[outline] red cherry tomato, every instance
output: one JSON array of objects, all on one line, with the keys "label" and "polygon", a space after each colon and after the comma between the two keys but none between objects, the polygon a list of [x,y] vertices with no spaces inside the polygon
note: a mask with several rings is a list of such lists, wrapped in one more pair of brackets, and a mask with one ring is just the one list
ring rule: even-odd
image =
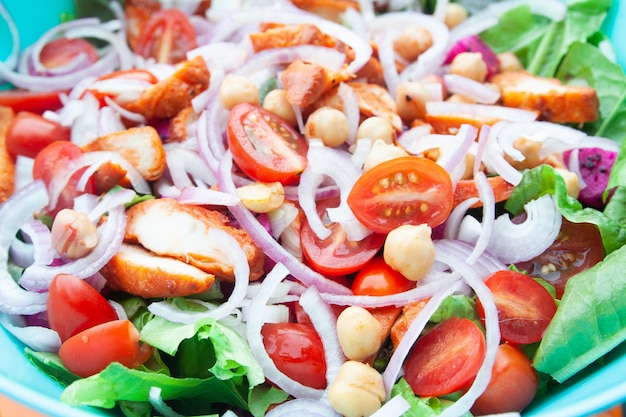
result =
[{"label": "red cherry tomato", "polygon": [[117,362],[129,368],[133,368],[145,362],[151,355],[152,349],[149,345],[141,344],[139,340],[140,334],[130,320],[114,320],[94,326],[75,335],[63,342],[59,350],[59,355],[62,362],[69,371],[81,377],[88,377],[101,371],[113,362]]},{"label": "red cherry tomato", "polygon": [[603,259],[603,248],[601,236],[598,229],[595,225],[587,223],[573,223],[563,218],[561,229],[557,238],[554,242],[545,252],[528,261],[515,264],[519,270],[526,271],[530,276],[544,278],[555,287],[557,298],[561,298],[565,289],[566,284],[570,277],[596,264]]},{"label": "red cherry tomato", "polygon": [[59,94],[66,92],[64,91],[51,91],[45,92],[22,90],[17,89],[13,90],[0,91],[0,106],[11,107],[16,114],[22,111],[29,111],[34,113],[41,114],[47,110],[56,110],[62,107],[62,103]]},{"label": "red cherry tomato", "polygon": [[242,103],[235,106],[231,111],[228,119],[227,140],[235,162],[240,169],[250,177],[262,182],[280,182],[284,184],[296,184],[299,176],[307,166],[306,154],[308,147],[303,137],[278,116],[257,105],[246,103]]},{"label": "red cherry tomato", "polygon": [[415,287],[415,282],[409,280],[400,273],[394,270],[387,264],[382,256],[379,256],[374,258],[363,267],[357,274],[352,284],[352,290],[355,295],[361,295],[382,296],[400,293],[411,289]]},{"label": "red cherry tomato", "polygon": [[174,8],[167,8],[159,11],[153,14],[143,27],[136,44],[135,51],[136,52],[146,58],[153,57],[160,63],[172,64],[180,62],[186,59],[186,52],[197,47],[196,35],[193,26],[186,15],[178,9]]},{"label": "red cherry tomato", "polygon": [[427,224],[433,228],[446,220],[453,207],[453,186],[449,175],[441,166],[429,159],[416,156],[407,156],[384,162],[365,172],[355,183],[347,201],[354,214],[363,225],[377,233],[387,233],[401,225],[408,224]]},{"label": "red cherry tomato", "polygon": [[75,334],[99,324],[118,319],[117,314],[113,308],[100,293],[80,278],[67,274],[59,274],[52,281],[49,288],[47,304],[47,317],[51,328],[59,333],[62,342]]},{"label": "red cherry tomato", "polygon": [[8,127],[6,137],[6,144],[8,152],[14,156],[21,155],[33,158],[45,147],[49,144],[56,141],[69,141],[71,137],[71,130],[54,121],[45,118],[38,114],[25,111],[16,114]]},{"label": "red cherry tomato", "polygon": [[69,63],[76,57],[81,54],[85,54],[90,62],[96,62],[99,58],[97,51],[93,45],[84,39],[78,38],[70,38],[60,37],[46,44],[41,50],[39,58],[41,62],[45,67],[50,68],[60,67]]},{"label": "red cherry tomato", "polygon": [[480,415],[497,414],[511,412],[519,412],[526,408],[535,397],[538,386],[538,377],[530,359],[518,348],[505,342],[499,346],[492,372],[491,379],[486,389],[475,402],[471,410],[473,415]]},{"label": "red cherry tomato", "polygon": [[483,333],[475,323],[468,319],[453,317],[438,324],[427,333],[416,341],[405,363],[405,378],[415,393],[420,396],[438,396],[450,394],[468,386],[475,377],[484,359],[485,351],[485,341]]},{"label": "red cherry tomato", "polygon": [[[527,344],[540,341],[545,331],[556,311],[556,303],[548,291],[530,277],[522,273],[510,270],[500,270],[488,276],[485,283],[493,294],[498,312],[501,334],[502,339],[514,344]],[[484,309],[480,299],[477,299],[477,309],[480,317],[484,319]]]},{"label": "red cherry tomato", "polygon": [[[346,233],[338,223],[334,223],[327,226],[331,231],[331,235],[323,241],[317,237],[306,220],[302,225],[300,235],[303,254],[307,261],[313,269],[323,274],[334,276],[350,274],[358,270],[375,256],[384,243],[385,235],[375,233],[358,242],[348,241]],[[336,206],[339,202],[335,197],[319,201],[317,207],[320,215],[324,214],[327,208]]]},{"label": "red cherry tomato", "polygon": [[312,326],[295,323],[266,323],[262,329],[263,342],[266,350],[279,370],[288,376],[304,385],[315,388],[322,389],[326,387],[326,365],[323,345],[317,333]]}]

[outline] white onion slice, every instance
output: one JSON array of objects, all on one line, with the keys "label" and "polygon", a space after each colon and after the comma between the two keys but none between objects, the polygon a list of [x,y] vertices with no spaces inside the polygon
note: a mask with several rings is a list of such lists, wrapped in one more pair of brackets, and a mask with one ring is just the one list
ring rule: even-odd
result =
[{"label": "white onion slice", "polygon": [[115,112],[124,118],[136,123],[141,124],[146,124],[146,118],[142,114],[133,112],[128,110],[124,108],[120,105],[114,100],[105,95],[104,100],[108,106],[112,108]]},{"label": "white onion slice", "polygon": [[300,298],[299,303],[308,315],[323,344],[326,364],[326,380],[329,387],[336,378],[342,365],[346,359],[338,339],[336,325],[337,319],[329,304],[324,301],[315,287],[309,287]]},{"label": "white onion slice", "polygon": [[47,205],[48,199],[45,185],[40,179],[27,185],[15,193],[0,206],[0,312],[12,314],[33,314],[45,311],[47,294],[27,291],[17,284],[7,269],[9,248],[17,232],[24,223],[32,219],[34,213]]},{"label": "white onion slice", "polygon": [[[250,346],[251,351],[263,369],[265,375],[269,380],[291,395],[297,398],[308,398],[318,400],[322,398],[324,391],[305,386],[296,381],[279,371],[267,352],[263,343],[261,332],[262,327],[264,323],[261,314],[251,314],[246,326],[246,338]],[[286,276],[289,272],[285,266],[279,263],[274,266],[271,272],[267,274],[262,284],[261,289],[250,305],[250,311],[262,311],[278,285]]]},{"label": "white onion slice", "polygon": [[[446,260],[453,256],[461,259],[463,264],[467,264],[467,259],[473,250],[473,246],[467,243],[457,240],[442,239],[434,241],[436,251],[436,262],[446,263]],[[489,275],[497,271],[502,270],[507,268],[504,262],[487,252],[483,252],[476,262],[471,266],[474,272],[483,279]]]},{"label": "white onion slice", "polygon": [[268,217],[270,222],[272,236],[277,240],[298,216],[300,212],[298,208],[292,203],[286,200],[280,207],[268,213]]},{"label": "white onion slice", "polygon": [[489,184],[485,175],[482,171],[478,171],[474,177],[479,196],[483,204],[483,210],[481,230],[472,252],[467,260],[469,264],[474,264],[478,258],[487,248],[492,239],[495,219],[495,198],[493,190]]},{"label": "white onion slice", "polygon": [[12,315],[0,313],[0,325],[4,327],[11,334],[27,346],[32,349],[39,352],[49,352],[56,353],[61,345],[61,341],[57,332],[49,328],[41,326],[28,326],[23,316],[19,315]]},{"label": "white onion slice", "polygon": [[202,318],[212,318],[219,320],[231,315],[244,299],[246,295],[249,283],[250,269],[247,258],[245,253],[235,238],[223,230],[216,228],[210,228],[207,233],[210,241],[215,242],[216,247],[215,250],[222,254],[227,263],[233,266],[235,278],[235,283],[233,291],[227,301],[221,304],[216,308],[207,312],[185,312],[179,311],[179,314],[175,314],[177,308],[165,309],[164,307],[171,304],[165,301],[150,304],[148,308],[153,314],[161,316],[171,321],[190,324]]},{"label": "white onion slice", "polygon": [[468,115],[474,117],[494,118],[511,121],[533,121],[537,119],[537,115],[535,112],[514,108],[495,105],[484,104],[464,103],[440,101],[428,101],[426,104],[426,113],[433,115],[442,115],[457,114]]},{"label": "white onion slice", "polygon": [[176,412],[170,407],[166,404],[161,395],[162,390],[160,387],[152,386],[149,391],[149,396],[148,398],[149,402],[160,415],[164,417],[184,417],[183,415]]},{"label": "white onion slice", "polygon": [[39,220],[37,219],[26,222],[21,228],[21,232],[27,236],[34,247],[33,260],[35,264],[49,265],[53,260],[54,256],[54,252],[52,248],[51,235],[50,230]]},{"label": "white onion slice", "polygon": [[178,201],[184,204],[195,205],[207,205],[232,206],[240,202],[239,198],[230,194],[210,189],[195,187],[184,187],[177,198]]},{"label": "white onion slice", "polygon": [[406,401],[402,395],[396,395],[388,401],[379,409],[369,417],[400,417],[407,411],[411,408],[411,405]]},{"label": "white onion slice", "polygon": [[449,92],[462,95],[467,97],[478,103],[487,104],[495,104],[500,98],[501,92],[483,83],[478,82],[469,78],[455,74],[445,74],[443,77],[445,85]]},{"label": "white onion slice", "polygon": [[282,403],[271,409],[266,415],[266,417],[292,417],[295,415],[299,415],[303,417],[341,417],[328,403],[308,398],[297,398]]},{"label": "white onion slice", "polygon": [[511,221],[508,214],[504,214],[495,219],[492,237],[487,247],[487,251],[494,256],[507,263],[514,263],[528,260],[542,253],[554,242],[560,230],[562,217],[552,197],[547,194],[527,203],[524,207],[527,217],[523,223],[516,224]]},{"label": "white onion slice", "polygon": [[355,143],[357,130],[359,125],[360,111],[356,95],[351,87],[342,82],[339,86],[337,92],[338,96],[341,98],[343,105],[343,111],[348,120],[349,131],[348,135],[347,144],[351,145]]}]

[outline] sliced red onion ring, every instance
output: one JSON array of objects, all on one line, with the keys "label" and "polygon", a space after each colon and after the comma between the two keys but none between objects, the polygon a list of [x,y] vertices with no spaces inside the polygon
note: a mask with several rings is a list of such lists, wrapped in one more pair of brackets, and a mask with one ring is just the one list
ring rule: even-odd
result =
[{"label": "sliced red onion ring", "polygon": [[[452,256],[461,258],[463,263],[467,264],[467,259],[473,250],[473,245],[457,240],[442,239],[434,241],[436,252],[436,261],[443,263]],[[476,262],[471,266],[477,275],[484,279],[490,274],[507,268],[504,262],[487,252],[483,252]]]},{"label": "sliced red onion ring", "polygon": [[197,187],[184,187],[177,198],[178,201],[184,204],[195,205],[205,205],[232,206],[240,202],[240,199],[235,196],[215,190]]},{"label": "sliced red onion ring", "polygon": [[119,116],[111,107],[105,106],[99,110],[98,115],[98,128],[97,130],[98,136],[102,136],[107,135],[113,133],[122,131],[126,129]]},{"label": "sliced red onion ring", "polygon": [[465,157],[474,143],[476,137],[478,133],[478,129],[473,126],[464,123],[460,128],[454,139],[454,145],[449,147],[440,147],[442,154],[436,162],[441,166],[450,174],[453,184],[456,184],[462,177],[465,171]]},{"label": "sliced red onion ring", "polygon": [[[262,314],[250,314],[249,319],[246,325],[246,338],[253,354],[263,369],[265,375],[270,381],[291,395],[297,398],[310,398],[318,401],[322,398],[324,391],[320,389],[315,389],[304,385],[290,378],[279,370],[274,363],[267,352],[263,343],[261,332],[264,323]],[[261,289],[250,305],[250,311],[262,311],[278,285],[289,273],[288,269],[280,263],[277,263],[272,270],[266,276],[262,284]]]},{"label": "sliced red onion ring", "polygon": [[35,251],[33,243],[26,243],[16,237],[11,244],[9,251],[9,258],[13,264],[23,268],[30,266],[34,261],[34,253]]},{"label": "sliced red onion ring", "polygon": [[500,99],[501,93],[495,89],[486,84],[478,82],[469,78],[454,74],[445,74],[443,77],[445,85],[449,92],[463,95],[478,103],[487,104],[495,104]]},{"label": "sliced red onion ring", "polygon": [[347,142],[350,145],[355,143],[356,139],[356,133],[359,125],[360,113],[359,107],[356,95],[351,87],[342,82],[339,86],[337,92],[343,103],[343,111],[348,120],[349,130]]},{"label": "sliced red onion ring", "polygon": [[458,239],[458,235],[460,226],[464,216],[468,209],[474,204],[481,200],[476,197],[472,197],[463,201],[456,206],[452,211],[445,223],[443,235],[444,239]]},{"label": "sliced red onion ring", "polygon": [[383,374],[383,382],[388,400],[391,396],[391,390],[396,382],[401,373],[403,364],[410,350],[432,316],[444,300],[446,298],[454,293],[459,286],[458,281],[460,277],[456,276],[456,283],[441,290],[433,295],[416,318],[412,322],[393,353]]},{"label": "sliced red onion ring", "polygon": [[519,184],[522,178],[522,173],[512,166],[504,157],[504,152],[497,140],[497,136],[500,129],[508,123],[506,122],[499,122],[493,125],[489,133],[489,138],[487,139],[482,160],[490,171],[496,173],[501,176],[509,183],[515,185]]},{"label": "sliced red onion ring", "polygon": [[475,174],[481,169],[481,164],[483,160],[483,157],[491,131],[491,125],[482,125],[480,129],[479,135],[477,141],[476,152],[474,164],[472,173]]},{"label": "sliced red onion ring", "polygon": [[568,160],[566,161],[566,165],[571,172],[575,173],[578,179],[579,186],[581,190],[585,189],[587,185],[580,170],[579,153],[580,149],[573,149],[570,153]]},{"label": "sliced red onion ring", "polygon": [[383,77],[388,90],[392,97],[396,97],[398,85],[400,84],[400,78],[396,64],[396,56],[393,45],[395,33],[390,30],[381,35],[378,40],[378,58],[383,69]]},{"label": "sliced red onion ring", "polygon": [[124,234],[126,223],[126,215],[123,206],[117,206],[108,211],[107,221],[98,227],[99,242],[95,249],[87,256],[72,261],[62,265],[54,266],[40,265],[34,264],[24,270],[24,272],[19,282],[23,287],[34,291],[46,290],[55,276],[60,273],[72,274],[80,278],[86,278],[98,272],[117,252],[121,245]]},{"label": "sliced red onion ring", "polygon": [[562,217],[552,197],[546,194],[528,203],[523,207],[528,217],[523,223],[516,224],[511,221],[508,214],[501,215],[495,220],[493,234],[486,249],[489,253],[506,263],[514,263],[528,260],[542,253],[554,242],[560,230]]},{"label": "sliced red onion ring", "polygon": [[121,106],[114,100],[105,95],[104,100],[108,106],[112,108],[116,113],[130,121],[140,124],[146,124],[146,118],[142,114],[133,112],[126,109]]},{"label": "sliced red onion ring", "polygon": [[196,134],[200,156],[204,159],[212,174],[217,174],[219,164],[224,155],[225,149],[224,141],[222,133],[226,126],[226,121],[228,114],[221,103],[219,96],[216,94],[208,100],[206,110],[200,113],[196,126]]},{"label": "sliced red onion ring", "polygon": [[463,103],[439,101],[428,101],[426,104],[426,113],[433,115],[438,115],[461,114],[476,117],[494,118],[511,121],[518,121],[523,122],[536,120],[538,115],[534,112],[515,108],[484,104]]},{"label": "sliced red onion ring", "polygon": [[[312,270],[295,257],[279,244],[259,222],[254,215],[241,204],[237,205],[230,207],[230,212],[242,227],[246,230],[257,245],[275,262],[284,264],[289,270],[290,274],[303,283],[308,286],[316,286],[319,291],[323,293],[328,293],[349,294],[351,290]],[[232,156],[228,150],[220,164],[218,175],[218,182],[220,190],[234,195],[236,191],[234,183],[232,179]]]},{"label": "sliced red onion ring", "polygon": [[480,255],[487,249],[488,245],[492,240],[495,218],[495,199],[493,190],[489,184],[485,175],[482,171],[476,173],[474,177],[479,196],[483,204],[483,210],[481,230],[476,241],[474,248],[467,260],[468,264],[474,264]]},{"label": "sliced red onion ring", "polygon": [[402,395],[396,395],[386,402],[383,406],[369,417],[401,417],[407,411],[411,408],[411,405],[406,401]]},{"label": "sliced red onion ring", "polygon": [[72,28],[66,31],[65,36],[71,38],[94,38],[102,40],[109,43],[115,51],[119,59],[119,69],[124,70],[133,68],[134,57],[126,41],[125,32],[112,33],[119,28],[119,22],[113,21],[109,21],[104,24],[99,26],[79,27]]},{"label": "sliced red onion ring", "polygon": [[295,415],[299,415],[303,417],[341,417],[328,403],[313,399],[307,398],[297,398],[282,403],[271,409],[266,415],[266,417],[292,417]]},{"label": "sliced red onion ring", "polygon": [[311,169],[307,168],[303,172],[300,177],[300,181],[298,189],[297,200],[307,219],[307,221],[312,230],[319,239],[327,239],[331,234],[331,230],[327,228],[321,218],[318,214],[316,206],[316,192],[324,181],[324,175],[315,172]]},{"label": "sliced red onion ring", "polygon": [[16,234],[24,223],[32,219],[34,213],[47,205],[48,199],[45,185],[40,179],[27,185],[15,193],[0,206],[0,312],[11,314],[33,314],[45,311],[47,294],[27,291],[18,285],[8,271],[8,254],[9,248]]},{"label": "sliced red onion ring", "polygon": [[136,197],[136,193],[132,190],[126,189],[119,189],[121,190],[106,194],[106,196],[88,211],[86,212],[89,220],[96,224],[97,224],[101,217],[112,209],[123,206],[132,201]]},{"label": "sliced red onion ring", "polygon": [[4,327],[11,334],[27,346],[32,349],[39,352],[49,352],[56,353],[61,345],[61,341],[57,332],[49,328],[41,326],[28,326],[23,316],[19,315],[11,315],[0,312],[0,325]]},{"label": "sliced red onion ring", "polygon": [[283,233],[299,215],[299,209],[292,203],[286,201],[278,208],[268,213],[268,217],[270,222],[271,235],[277,240]]},{"label": "sliced red onion ring", "polygon": [[26,235],[34,247],[33,260],[35,264],[48,265],[51,263],[54,257],[54,252],[52,247],[50,230],[38,218],[25,223],[21,228],[21,232]]},{"label": "sliced red onion ring", "polygon": [[312,323],[322,342],[324,348],[326,367],[326,380],[329,387],[336,378],[342,365],[346,359],[338,339],[336,324],[337,319],[329,304],[324,301],[315,287],[308,287],[300,298],[299,303],[308,315]]},{"label": "sliced red onion ring", "polygon": [[220,305],[216,308],[207,312],[192,312],[182,311],[166,301],[154,302],[147,307],[153,314],[163,317],[172,322],[191,324],[202,318],[212,318],[219,320],[231,315],[244,299],[246,295],[249,282],[250,268],[245,253],[235,238],[223,230],[215,228],[211,228],[208,232],[211,241],[220,246],[213,249],[222,254],[224,259],[230,264],[234,266],[235,282],[234,288],[228,300]]}]

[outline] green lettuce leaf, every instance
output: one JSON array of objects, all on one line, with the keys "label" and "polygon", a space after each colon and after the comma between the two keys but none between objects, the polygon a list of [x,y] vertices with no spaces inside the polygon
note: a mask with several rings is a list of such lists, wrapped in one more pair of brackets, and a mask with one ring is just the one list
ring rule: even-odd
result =
[{"label": "green lettuce leaf", "polygon": [[613,252],[597,265],[570,278],[558,310],[546,331],[533,360],[534,367],[539,371],[549,374],[561,383],[610,351],[626,339],[626,271],[623,260],[626,255],[626,246]]},{"label": "green lettuce leaf", "polygon": [[[434,417],[442,413],[452,402],[447,400],[434,397],[421,398],[415,395],[412,389],[408,383],[404,378],[400,378],[392,388],[391,396],[401,395],[410,405],[410,409],[401,416],[406,417]],[[472,415],[469,411],[459,417],[471,417]]]}]

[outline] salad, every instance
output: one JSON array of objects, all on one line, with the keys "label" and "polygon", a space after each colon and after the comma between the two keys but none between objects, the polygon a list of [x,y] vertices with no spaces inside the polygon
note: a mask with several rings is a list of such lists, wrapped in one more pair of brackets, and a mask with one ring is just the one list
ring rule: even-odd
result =
[{"label": "salad", "polygon": [[26,346],[24,354],[38,368],[65,387],[60,399],[67,404],[100,407],[123,416],[278,416],[299,413],[323,416],[426,416],[515,415],[618,347],[626,337],[624,184],[626,173],[623,145],[626,78],[600,28],[611,1],[507,1],[490,4],[438,1],[131,1],[77,2],[77,16],[50,30],[20,54],[18,33],[13,53],[0,67],[0,78],[16,89],[0,93],[0,257],[0,323]]}]

